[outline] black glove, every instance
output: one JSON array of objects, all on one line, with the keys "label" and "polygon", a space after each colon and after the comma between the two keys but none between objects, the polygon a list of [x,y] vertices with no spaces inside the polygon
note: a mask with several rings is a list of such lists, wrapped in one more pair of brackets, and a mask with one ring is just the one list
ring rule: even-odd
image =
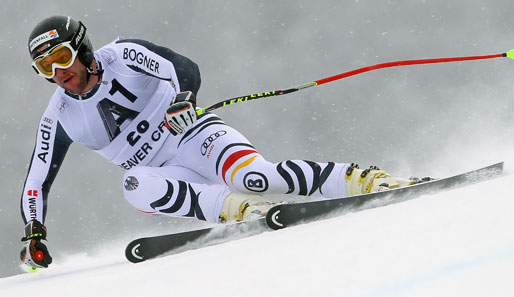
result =
[{"label": "black glove", "polygon": [[195,109],[196,107],[196,99],[194,94],[189,91],[185,91],[175,95],[173,102],[168,108],[165,115],[165,124],[169,131],[175,136],[184,133],[185,129],[190,126],[195,122],[197,118]]},{"label": "black glove", "polygon": [[52,263],[52,259],[45,244],[41,240],[46,240],[46,227],[36,220],[31,220],[25,227],[25,236],[21,239],[23,243],[23,247],[20,254],[20,258],[23,263],[33,268],[46,268]]}]

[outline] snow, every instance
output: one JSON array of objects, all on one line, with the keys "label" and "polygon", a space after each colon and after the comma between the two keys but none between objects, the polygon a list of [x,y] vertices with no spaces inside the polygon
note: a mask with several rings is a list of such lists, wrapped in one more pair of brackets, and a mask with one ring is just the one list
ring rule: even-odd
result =
[{"label": "snow", "polygon": [[281,231],[265,233],[252,237],[137,264],[128,263],[124,258],[125,241],[103,247],[99,251],[57,258],[49,269],[0,279],[0,296],[26,296],[30,293],[39,297],[50,296],[298,296],[468,296],[512,296],[514,289],[514,225],[512,187],[514,176],[507,172],[504,176],[482,183],[436,194],[397,204],[350,214],[341,217],[286,229]]}]

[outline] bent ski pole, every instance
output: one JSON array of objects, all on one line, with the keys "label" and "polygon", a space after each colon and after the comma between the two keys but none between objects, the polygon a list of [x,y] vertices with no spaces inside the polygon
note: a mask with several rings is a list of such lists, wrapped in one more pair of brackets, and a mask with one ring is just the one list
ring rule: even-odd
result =
[{"label": "bent ski pole", "polygon": [[462,61],[477,60],[505,57],[512,59],[514,59],[514,49],[513,49],[505,53],[491,55],[458,57],[446,58],[436,58],[428,59],[408,60],[396,61],[377,64],[356,69],[332,76],[296,86],[283,90],[277,90],[246,95],[227,99],[207,107],[196,110],[198,116],[218,108],[242,102],[287,94],[303,89],[327,83],[366,72],[385,68],[401,66],[425,64],[442,63]]}]

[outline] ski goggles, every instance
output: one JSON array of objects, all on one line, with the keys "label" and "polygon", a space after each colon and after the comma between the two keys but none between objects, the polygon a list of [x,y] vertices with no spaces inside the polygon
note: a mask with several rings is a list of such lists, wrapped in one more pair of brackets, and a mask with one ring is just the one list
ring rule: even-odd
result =
[{"label": "ski goggles", "polygon": [[70,67],[74,62],[77,55],[77,51],[73,49],[70,42],[65,42],[55,46],[49,51],[43,55],[35,58],[32,64],[32,66],[40,76],[50,79],[55,76],[55,72],[57,68],[62,69],[66,69]]},{"label": "ski goggles", "polygon": [[34,58],[32,65],[33,69],[41,76],[48,79],[52,79],[55,75],[56,69],[67,69],[73,64],[77,56],[78,50],[86,36],[86,28],[79,20],[79,26],[71,40],[56,45],[43,55]]}]

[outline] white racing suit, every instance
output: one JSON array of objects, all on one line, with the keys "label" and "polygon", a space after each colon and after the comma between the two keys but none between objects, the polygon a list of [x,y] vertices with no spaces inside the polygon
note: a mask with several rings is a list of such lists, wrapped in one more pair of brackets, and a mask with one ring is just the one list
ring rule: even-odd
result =
[{"label": "white racing suit", "polygon": [[21,199],[22,216],[25,222],[35,219],[43,223],[46,215],[48,193],[70,144],[78,142],[102,155],[108,160],[127,170],[122,181],[124,196],[133,206],[144,212],[178,216],[192,217],[216,223],[225,198],[233,191],[251,194],[291,194],[331,198],[346,196],[344,177],[348,164],[328,163],[294,160],[274,164],[265,160],[244,136],[226,124],[214,114],[204,115],[182,135],[172,136],[164,126],[164,113],[177,92],[189,90],[196,94],[200,86],[200,76],[197,65],[190,60],[167,49],[142,40],[128,40],[118,39],[94,52],[98,68],[103,72],[100,83],[84,96],[73,95],[58,86],[40,121],[35,147]]}]

